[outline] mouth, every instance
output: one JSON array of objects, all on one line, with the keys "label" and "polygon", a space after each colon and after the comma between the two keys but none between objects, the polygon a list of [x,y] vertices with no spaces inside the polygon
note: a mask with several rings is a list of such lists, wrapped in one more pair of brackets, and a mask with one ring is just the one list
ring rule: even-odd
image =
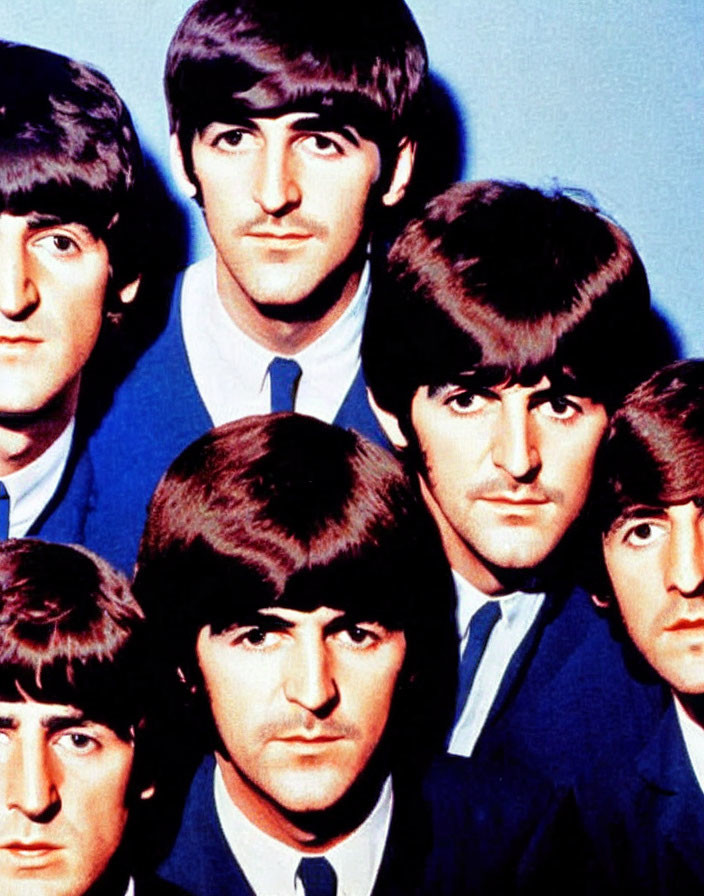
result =
[{"label": "mouth", "polygon": [[700,630],[704,629],[704,618],[697,618],[693,619],[685,618],[681,618],[671,625],[666,627],[666,631],[677,631]]},{"label": "mouth", "polygon": [[270,240],[280,242],[299,242],[310,238],[312,234],[306,232],[288,231],[249,231],[246,236],[256,239]]},{"label": "mouth", "polygon": [[10,853],[18,859],[40,859],[49,856],[61,848],[59,845],[42,841],[11,841],[0,846],[1,849]]},{"label": "mouth", "polygon": [[548,499],[540,496],[536,496],[507,494],[499,494],[497,495],[491,495],[483,496],[481,500],[489,503],[496,504],[505,505],[518,508],[523,507],[539,506],[549,503]]},{"label": "mouth", "polygon": [[0,351],[10,352],[27,350],[34,346],[38,345],[42,340],[27,336],[4,336],[0,335]]},{"label": "mouth", "polygon": [[342,739],[341,735],[329,735],[321,734],[313,736],[295,734],[297,735],[283,736],[275,739],[284,743],[307,745],[321,745],[331,743]]}]

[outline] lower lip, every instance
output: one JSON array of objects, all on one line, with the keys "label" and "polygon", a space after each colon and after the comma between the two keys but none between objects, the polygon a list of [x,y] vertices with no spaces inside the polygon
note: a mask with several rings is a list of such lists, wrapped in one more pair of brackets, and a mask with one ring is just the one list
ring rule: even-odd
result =
[{"label": "lower lip", "polygon": [[310,235],[306,234],[300,235],[294,234],[286,235],[264,234],[249,234],[248,236],[253,239],[281,244],[290,244],[302,242],[310,238]]},{"label": "lower lip", "polygon": [[7,352],[27,350],[39,344],[37,340],[4,340],[0,339],[0,351],[5,351]]},{"label": "lower lip", "polygon": [[685,634],[689,633],[701,635],[704,631],[704,621],[703,621],[692,624],[691,623],[685,624],[676,624],[668,629],[668,631],[680,634]]},{"label": "lower lip", "polygon": [[279,739],[279,742],[285,744],[297,747],[323,747],[337,742],[342,738],[332,737],[326,738],[311,739],[297,738],[285,738]]},{"label": "lower lip", "polygon": [[35,866],[42,867],[49,863],[55,856],[60,847],[48,846],[47,847],[27,848],[23,848],[5,847],[5,852],[9,854],[17,863],[25,866]]}]

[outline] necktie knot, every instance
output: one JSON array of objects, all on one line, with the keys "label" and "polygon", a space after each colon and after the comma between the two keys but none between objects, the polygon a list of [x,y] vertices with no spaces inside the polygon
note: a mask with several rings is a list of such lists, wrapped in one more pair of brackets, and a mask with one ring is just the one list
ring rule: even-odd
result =
[{"label": "necktie knot", "polygon": [[0,480],[0,540],[6,540],[9,536],[9,530],[10,502],[8,493],[3,483]]},{"label": "necktie knot", "polygon": [[271,397],[271,413],[293,411],[297,386],[302,372],[300,365],[295,360],[278,357],[274,357],[268,367],[270,379]]},{"label": "necktie knot", "polygon": [[475,676],[493,629],[501,615],[500,604],[498,600],[488,600],[471,616],[468,639],[460,661],[455,716],[453,727],[457,724],[469,696]]},{"label": "necktie knot", "polygon": [[303,885],[306,896],[336,896],[337,890],[337,876],[330,862],[324,857],[302,858],[297,869],[297,874]]}]

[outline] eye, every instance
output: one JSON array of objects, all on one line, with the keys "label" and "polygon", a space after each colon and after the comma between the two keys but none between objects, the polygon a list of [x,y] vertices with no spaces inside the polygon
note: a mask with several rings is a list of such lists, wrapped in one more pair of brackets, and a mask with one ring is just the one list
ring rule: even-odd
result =
[{"label": "eye", "polygon": [[577,403],[565,396],[555,395],[544,401],[539,404],[538,409],[541,414],[550,418],[562,420],[568,420],[581,413],[581,409]]},{"label": "eye", "polygon": [[457,414],[467,414],[474,413],[485,407],[488,402],[487,396],[464,389],[449,393],[444,399],[443,404],[448,407]]},{"label": "eye", "polygon": [[274,646],[281,640],[281,632],[275,630],[271,630],[257,626],[253,626],[236,634],[233,644],[240,645],[247,649],[266,649]]},{"label": "eye", "polygon": [[76,240],[64,233],[51,233],[43,236],[37,240],[36,244],[46,251],[56,257],[63,257],[75,255],[80,252],[80,247]]},{"label": "eye", "polygon": [[645,547],[657,541],[666,534],[666,526],[654,522],[644,521],[627,528],[623,536],[623,542],[628,545],[634,547]]},{"label": "eye", "polygon": [[221,132],[214,137],[211,141],[211,145],[225,151],[246,148],[254,136],[250,132],[240,128],[232,128]]},{"label": "eye", "polygon": [[100,743],[93,737],[82,731],[68,731],[61,734],[57,740],[57,744],[63,749],[78,754],[85,754],[100,749]]},{"label": "eye", "polygon": [[344,150],[341,144],[325,134],[314,133],[305,137],[303,144],[317,155],[324,156],[336,156],[344,154]]},{"label": "eye", "polygon": [[350,625],[338,631],[337,636],[341,643],[347,646],[355,648],[366,648],[371,647],[378,643],[381,639],[381,634],[370,627],[370,626]]}]

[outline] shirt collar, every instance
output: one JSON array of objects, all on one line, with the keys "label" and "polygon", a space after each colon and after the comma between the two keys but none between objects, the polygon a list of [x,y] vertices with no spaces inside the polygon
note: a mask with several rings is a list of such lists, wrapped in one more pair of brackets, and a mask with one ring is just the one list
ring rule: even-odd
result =
[{"label": "shirt collar", "polygon": [[692,719],[686,711],[677,696],[673,694],[677,716],[688,756],[700,789],[704,792],[704,728]]},{"label": "shirt collar", "polygon": [[491,599],[460,575],[454,568],[452,572],[457,596],[456,619],[460,640],[464,638],[467,634],[472,617],[478,609],[490,600],[498,601],[501,614],[501,622],[509,628],[513,627],[525,613],[532,613],[535,603],[543,600],[545,594],[517,591]]},{"label": "shirt collar", "polygon": [[[244,815],[229,797],[220,769],[216,764],[213,783],[216,809],[222,830],[230,848],[256,896],[293,896],[299,892],[296,888],[296,872],[301,859],[306,855],[263,832]],[[338,896],[370,896],[382,860],[391,819],[393,804],[391,777],[385,781],[375,807],[365,821],[347,837],[324,854],[331,863],[338,877]]]},{"label": "shirt collar", "polygon": [[[186,274],[187,282],[183,287],[191,294],[200,296],[199,309],[203,338],[207,338],[212,349],[231,364],[233,372],[250,391],[260,391],[263,387],[270,362],[276,355],[243,332],[230,317],[217,292],[215,256],[210,256],[189,268]],[[351,302],[334,324],[309,345],[294,355],[282,356],[293,358],[299,363],[305,376],[307,370],[314,368],[318,377],[325,368],[348,368],[350,356],[358,357],[364,322],[371,289],[370,264],[367,259],[361,273],[359,285]]]},{"label": "shirt collar", "polygon": [[26,533],[51,499],[58,486],[64,471],[70,452],[76,418],[72,418],[61,434],[41,455],[19,470],[1,477],[10,498],[10,537],[20,537]]}]

